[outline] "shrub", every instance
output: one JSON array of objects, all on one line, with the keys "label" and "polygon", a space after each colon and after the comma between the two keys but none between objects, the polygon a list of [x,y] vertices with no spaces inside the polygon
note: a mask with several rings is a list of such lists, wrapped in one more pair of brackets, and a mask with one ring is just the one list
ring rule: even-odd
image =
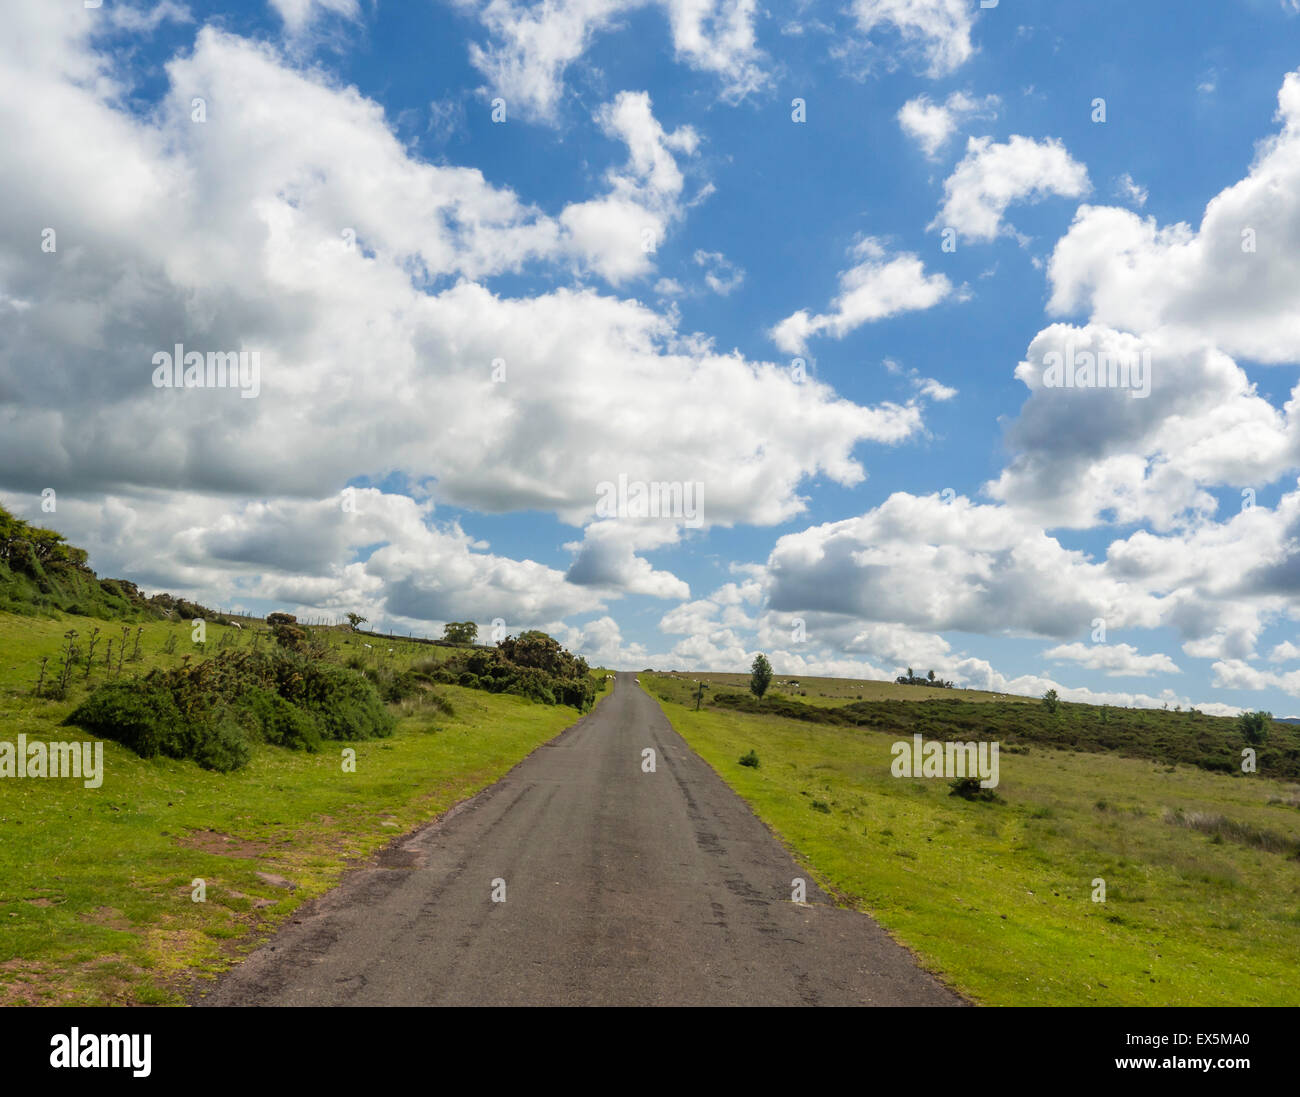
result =
[{"label": "shrub", "polygon": [[970,801],[996,802],[1001,799],[993,789],[981,787],[980,778],[975,776],[967,776],[953,779],[950,783],[950,795],[957,796]]},{"label": "shrub", "polygon": [[138,679],[107,682],[95,690],[67,719],[68,724],[78,726],[91,734],[120,743],[145,758],[155,757],[160,753],[172,755],[175,731],[182,719],[169,691]]},{"label": "shrub", "polygon": [[739,761],[739,765],[754,768],[760,768],[760,761],[755,751],[752,749],[740,757]]},{"label": "shrub", "polygon": [[1256,712],[1242,712],[1238,718],[1238,726],[1247,742],[1256,745],[1263,743],[1267,739],[1271,718],[1271,713],[1260,711]]},{"label": "shrub", "polygon": [[305,664],[302,704],[318,717],[324,738],[335,740],[356,740],[387,737],[393,733],[396,723],[391,714],[387,711],[375,686],[362,676],[342,668],[319,664]]},{"label": "shrub", "polygon": [[192,759],[205,769],[228,772],[246,764],[251,752],[243,732],[228,711],[199,711],[187,716],[179,710],[169,690],[156,683],[140,679],[105,683],[64,721],[103,738],[118,742],[146,758],[161,755],[178,759]]},{"label": "shrub", "polygon": [[240,697],[238,707],[250,717],[266,742],[291,749],[302,749],[313,753],[320,749],[322,735],[319,723],[311,713],[292,704],[276,693],[253,685],[247,688]]}]

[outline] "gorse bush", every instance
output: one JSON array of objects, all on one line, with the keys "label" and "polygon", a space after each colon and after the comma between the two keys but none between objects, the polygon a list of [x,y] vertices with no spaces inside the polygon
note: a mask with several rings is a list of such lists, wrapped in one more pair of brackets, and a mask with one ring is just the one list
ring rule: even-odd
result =
[{"label": "gorse bush", "polygon": [[548,705],[567,705],[585,713],[595,701],[596,689],[585,659],[573,655],[547,634],[534,630],[501,641],[495,649],[479,648],[458,653],[428,671],[428,680],[497,693],[512,693]]},{"label": "gorse bush", "polygon": [[374,684],[354,671],[279,648],[270,652],[224,653],[197,665],[152,672],[143,678],[113,681],[99,687],[66,720],[102,738],[119,742],[144,757],[163,756],[193,760],[205,768],[227,771],[244,766],[251,754],[251,738],[291,749],[318,750],[323,740],[351,741],[391,736],[396,724]]},{"label": "gorse bush", "polygon": [[246,764],[251,753],[247,738],[230,712],[217,710],[198,711],[186,717],[177,706],[171,692],[163,685],[141,679],[108,682],[98,688],[67,720],[96,736],[118,742],[146,758],[162,755],[178,759],[192,759],[204,768],[227,772]]}]

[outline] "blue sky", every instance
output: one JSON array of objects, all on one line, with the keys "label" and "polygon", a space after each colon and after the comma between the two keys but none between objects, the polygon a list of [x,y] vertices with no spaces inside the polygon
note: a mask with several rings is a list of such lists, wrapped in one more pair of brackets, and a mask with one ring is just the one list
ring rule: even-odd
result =
[{"label": "blue sky", "polygon": [[[198,4],[31,4],[1,56],[4,224],[0,241],[0,501],[90,547],[96,569],[222,605],[336,616],[355,609],[386,627],[434,635],[451,618],[543,629],[608,665],[740,670],[762,649],[782,673],[891,677],[909,664],[979,688],[1125,703],[1300,713],[1300,399],[1295,395],[1300,349],[1300,6],[1291,0],[1071,5],[953,0],[845,0],[762,7],[751,0],[426,1],[289,0]],[[262,383],[256,399],[206,387],[167,391],[150,382],[154,354],[180,344],[201,352],[258,352]],[[1076,350],[1149,356],[1151,393],[1052,386],[1051,354]],[[599,511],[600,485],[617,480],[699,487],[700,518]]]}]

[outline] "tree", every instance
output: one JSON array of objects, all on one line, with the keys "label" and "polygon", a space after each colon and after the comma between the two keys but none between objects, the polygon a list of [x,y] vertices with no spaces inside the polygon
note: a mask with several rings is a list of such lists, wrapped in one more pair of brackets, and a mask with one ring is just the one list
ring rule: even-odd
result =
[{"label": "tree", "polygon": [[1054,688],[1048,690],[1043,697],[1043,702],[1048,711],[1055,714],[1059,708],[1059,697],[1057,692]]},{"label": "tree", "polygon": [[353,612],[349,612],[346,616],[351,627],[355,630],[363,623],[367,622],[369,618]]},{"label": "tree", "polygon": [[1244,712],[1238,716],[1238,726],[1247,742],[1253,744],[1261,744],[1268,736],[1269,726],[1271,718],[1271,713],[1260,711],[1255,712]]},{"label": "tree", "polygon": [[935,679],[935,672],[932,668],[928,673],[928,678],[931,683],[933,683]]},{"label": "tree", "polygon": [[450,622],[445,625],[443,639],[450,643],[460,645],[473,645],[477,638],[478,631],[476,623],[468,621],[466,622]]},{"label": "tree", "polygon": [[751,668],[750,691],[761,701],[771,682],[773,675],[772,667],[766,657],[761,653],[756,656]]}]

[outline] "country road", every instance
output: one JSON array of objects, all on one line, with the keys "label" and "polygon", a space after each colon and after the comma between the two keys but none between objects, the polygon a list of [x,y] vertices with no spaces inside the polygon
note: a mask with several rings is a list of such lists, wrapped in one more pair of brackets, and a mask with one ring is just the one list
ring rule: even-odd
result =
[{"label": "country road", "polygon": [[[594,711],[470,801],[399,840],[372,863],[349,874],[339,887],[302,908],[280,932],[194,1002],[200,1005],[789,1005],[793,1004],[956,1005],[960,1000],[926,973],[867,916],[837,908],[808,880],[807,905],[791,903],[792,880],[805,874],[750,810],[686,744],[631,673],[620,673],[613,691]],[[642,772],[642,750],[656,751],[656,773]],[[491,898],[497,880],[505,883],[505,902]]]}]

